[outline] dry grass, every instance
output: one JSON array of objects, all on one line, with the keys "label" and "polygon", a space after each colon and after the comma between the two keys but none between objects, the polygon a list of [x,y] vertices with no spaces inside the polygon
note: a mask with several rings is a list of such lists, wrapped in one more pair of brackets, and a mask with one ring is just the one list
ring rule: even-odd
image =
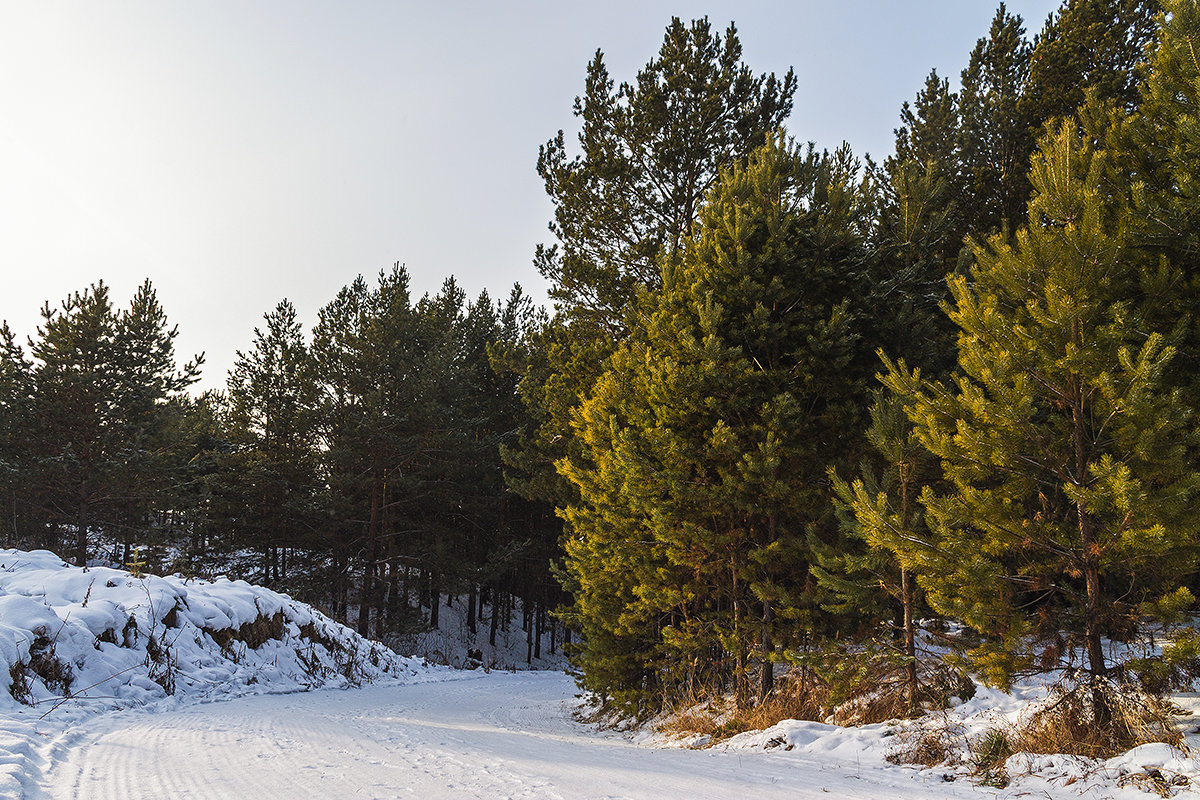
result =
[{"label": "dry grass", "polygon": [[[1009,783],[1009,758],[1016,753],[1073,755],[1093,759],[1107,759],[1146,743],[1163,742],[1180,748],[1184,738],[1171,721],[1181,710],[1167,701],[1136,686],[1098,679],[1055,687],[1049,700],[1015,724],[996,726],[970,742],[962,725],[951,721],[946,714],[920,721],[897,733],[897,745],[887,759],[894,763],[910,763],[924,766],[969,764],[971,774],[978,783],[1002,788]],[[1173,777],[1164,778],[1150,772],[1136,777],[1146,782],[1148,790],[1174,790]]]},{"label": "dry grass", "polygon": [[[1009,781],[1008,758],[1015,753],[1060,754],[1096,759],[1107,759],[1143,744],[1161,741],[1176,747],[1183,747],[1183,737],[1171,721],[1181,710],[1161,697],[1132,684],[1121,684],[1101,679],[1092,679],[1084,682],[1060,685],[1053,690],[1050,700],[1014,725],[993,728],[971,746],[972,773],[980,783],[1003,788]],[[1171,797],[1174,784],[1155,770],[1130,778],[1147,790]]]},{"label": "dry grass", "polygon": [[916,764],[926,767],[958,763],[965,748],[966,738],[966,729],[943,712],[902,728],[895,734],[896,743],[886,760],[894,764]]},{"label": "dry grass", "polygon": [[654,722],[654,727],[657,732],[670,736],[685,736],[694,735],[716,737],[721,726],[728,717],[728,712],[720,708],[714,703],[710,702],[682,706],[678,710],[666,713]]},{"label": "dry grass", "polygon": [[19,661],[11,665],[9,670],[10,676],[10,684],[9,691],[11,695],[17,702],[24,703],[29,703],[32,697],[32,692],[24,666]]},{"label": "dry grass", "polygon": [[656,729],[669,735],[710,735],[717,741],[748,731],[764,730],[786,719],[829,721],[842,726],[855,726],[911,717],[946,708],[951,697],[970,698],[974,692],[974,684],[958,670],[931,659],[920,663],[918,694],[915,705],[910,702],[904,663],[887,653],[857,652],[850,656],[842,650],[814,654],[809,665],[793,668],[777,679],[774,689],[762,702],[738,710],[730,697],[718,700],[690,698],[680,701],[656,723]]},{"label": "dry grass", "polygon": [[283,612],[277,612],[270,617],[259,614],[254,620],[244,623],[239,628],[203,629],[224,651],[232,646],[233,641],[241,642],[252,649],[257,649],[270,640],[282,640],[286,622]]},{"label": "dry grass", "polygon": [[55,651],[55,642],[44,628],[38,628],[34,630],[36,637],[30,647],[30,659],[28,663],[15,663],[10,668],[10,693],[18,702],[29,703],[32,697],[32,687],[29,681],[30,674],[40,678],[48,689],[67,695],[74,680],[74,671],[71,664],[58,658]]},{"label": "dry grass", "polygon": [[1145,743],[1162,742],[1178,747],[1183,744],[1183,736],[1171,722],[1182,711],[1169,701],[1131,685],[1123,685],[1099,679],[1072,685],[1064,685],[1055,689],[1049,702],[1031,714],[1009,734],[1014,751],[1044,754],[1060,753],[1099,759],[1106,759]]},{"label": "dry grass", "polygon": [[831,714],[833,723],[844,726],[858,726],[896,719],[912,718],[947,708],[952,697],[968,699],[974,695],[975,689],[973,682],[959,670],[933,658],[923,658],[918,660],[916,697],[910,697],[912,690],[908,683],[907,663],[886,652],[864,652],[856,659],[846,659],[855,665],[854,670],[843,674],[835,674],[831,682],[837,688],[833,698],[836,705]]},{"label": "dry grass", "polygon": [[783,720],[789,719],[819,721],[827,718],[830,695],[828,685],[811,674],[807,675],[797,670],[781,678],[772,692],[761,702],[751,708],[738,710],[718,729],[717,734],[724,738],[743,732],[768,728]]},{"label": "dry grass", "polygon": [[656,730],[667,735],[709,735],[715,741],[723,740],[743,732],[766,729],[785,719],[822,720],[828,716],[829,686],[812,673],[794,669],[778,679],[772,692],[761,702],[751,707],[738,709],[732,697],[725,697],[707,700],[692,698],[679,701],[655,723]]}]

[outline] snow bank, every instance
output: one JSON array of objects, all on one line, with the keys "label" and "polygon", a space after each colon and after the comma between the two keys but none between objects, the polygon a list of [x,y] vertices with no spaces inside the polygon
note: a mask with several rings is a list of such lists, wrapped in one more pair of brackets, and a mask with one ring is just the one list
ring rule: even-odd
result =
[{"label": "snow bank", "polygon": [[31,551],[0,550],[0,797],[21,797],[34,788],[47,741],[61,735],[83,716],[107,710],[149,707],[160,710],[237,695],[277,693],[352,686],[373,682],[405,683],[444,679],[448,670],[431,667],[370,641],[306,605],[269,589],[223,578],[212,581],[142,575],[104,567],[74,568],[49,551]]},{"label": "snow bank", "polygon": [[238,693],[293,691],[414,676],[427,669],[421,661],[403,658],[289,597],[242,581],[207,581],[134,574],[106,567],[77,568],[47,551],[0,550],[0,710],[29,706],[50,709],[66,703],[105,707],[130,707],[169,697],[199,699]]},{"label": "snow bank", "polygon": [[[1044,681],[1031,681],[1004,692],[978,685],[975,696],[951,709],[926,715],[922,719],[849,727],[807,721],[785,720],[765,730],[742,733],[715,745],[715,749],[773,751],[799,759],[817,758],[830,763],[852,763],[863,770],[904,770],[925,783],[949,782],[981,788],[981,794],[994,794],[997,789],[987,786],[975,766],[975,754],[990,731],[1009,728],[1046,701],[1051,687]],[[1011,796],[1141,798],[1152,796],[1196,796],[1200,791],[1200,696],[1190,693],[1171,698],[1186,711],[1178,720],[1179,727],[1186,735],[1183,750],[1162,743],[1146,744],[1107,760],[1071,756],[1018,753],[1008,758],[1003,772],[1010,782],[1001,796]],[[891,763],[896,755],[911,747],[921,736],[933,734],[946,746],[946,760],[931,767]],[[657,737],[657,745],[709,746],[706,740]]]}]

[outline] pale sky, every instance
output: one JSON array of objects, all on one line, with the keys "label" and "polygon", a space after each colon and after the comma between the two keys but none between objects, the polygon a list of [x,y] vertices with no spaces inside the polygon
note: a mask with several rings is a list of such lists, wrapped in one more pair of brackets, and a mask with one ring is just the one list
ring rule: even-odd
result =
[{"label": "pale sky", "polygon": [[[670,16],[707,17],[718,31],[736,21],[746,62],[758,73],[795,68],[799,82],[789,133],[828,149],[846,140],[858,154],[889,155],[901,103],[914,97],[932,67],[955,82],[977,38],[985,35],[996,5],[982,0],[792,0],[788,2],[424,2],[280,0],[0,0],[0,314],[22,338],[35,332],[41,306],[104,279],[121,308],[144,279],[151,279],[171,321],[179,326],[178,360],[206,351],[205,377],[197,389],[221,388],[238,349],[248,349],[254,326],[285,296],[295,304],[307,329],[327,302],[359,273],[370,276],[398,261],[408,265],[416,293],[435,290],[453,273],[472,297],[484,288],[502,298],[516,280],[541,301],[546,287],[532,266],[534,246],[546,241],[552,212],[535,169],[538,147],[562,128],[573,134],[572,101],[583,89],[586,64],[599,47],[616,82],[630,79],[657,51]],[[1058,2],[1019,0],[1006,4],[1035,33]]]}]

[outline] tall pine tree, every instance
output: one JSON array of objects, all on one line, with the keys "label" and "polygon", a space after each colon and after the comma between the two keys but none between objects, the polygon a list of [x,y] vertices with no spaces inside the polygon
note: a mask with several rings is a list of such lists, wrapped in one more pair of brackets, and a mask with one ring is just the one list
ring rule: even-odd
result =
[{"label": "tall pine tree", "polygon": [[1160,334],[1148,330],[1141,312],[1144,258],[1126,242],[1123,214],[1101,187],[1105,158],[1069,123],[1044,141],[1030,176],[1035,190],[1026,224],[1011,243],[999,236],[974,247],[976,264],[970,275],[953,278],[951,317],[959,329],[958,376],[952,384],[927,381],[892,362],[884,382],[903,399],[922,444],[940,459],[949,490],[926,490],[922,499],[936,547],[899,554],[903,563],[917,572],[933,606],[990,637],[975,653],[977,666],[994,682],[1006,683],[1015,671],[1075,666],[1094,677],[1107,675],[1115,663],[1103,646],[1104,637],[1128,638],[1136,621],[1132,603],[1159,598],[1177,588],[1180,574],[1192,565],[1196,517],[1193,507],[1200,481],[1194,467],[1195,434],[1181,393],[1167,389],[1164,372],[1174,353]]},{"label": "tall pine tree", "polygon": [[662,293],[641,298],[632,335],[617,351],[574,420],[584,454],[560,462],[560,471],[577,486],[582,501],[567,507],[566,565],[575,595],[574,615],[585,636],[579,662],[584,687],[626,706],[733,687],[743,705],[752,698],[751,677],[759,675],[759,697],[771,689],[774,648],[809,628],[805,620],[806,529],[823,514],[823,465],[852,451],[864,376],[855,330],[856,313],[849,298],[861,296],[864,282],[864,204],[852,159],[797,151],[775,140],[752,156],[747,166],[724,174],[703,209],[696,234],[678,266],[667,266]]}]

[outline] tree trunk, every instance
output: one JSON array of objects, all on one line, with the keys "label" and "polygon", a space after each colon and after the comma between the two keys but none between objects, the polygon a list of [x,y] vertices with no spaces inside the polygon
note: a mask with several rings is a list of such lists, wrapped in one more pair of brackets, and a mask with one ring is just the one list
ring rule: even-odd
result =
[{"label": "tree trunk", "polygon": [[440,587],[438,581],[437,574],[431,571],[430,576],[430,626],[437,630],[439,626],[440,594]]},{"label": "tree trunk", "polygon": [[740,589],[735,558],[731,557],[732,602],[733,622],[733,634],[735,665],[735,702],[738,709],[746,709],[749,705],[749,693],[748,677],[746,673],[746,648],[742,638]]},{"label": "tree trunk", "polygon": [[496,645],[497,630],[501,613],[502,605],[499,601],[498,591],[493,589],[490,594],[491,602],[489,629],[489,645],[494,648]]},{"label": "tree trunk", "polygon": [[[908,713],[912,715],[916,713],[919,691],[919,676],[916,658],[914,609],[915,605],[915,591],[911,574],[902,565],[900,570],[901,590],[903,649],[907,660],[905,681],[906,685],[905,693]],[[910,531],[913,512],[909,489],[914,477],[911,462],[901,461],[900,468],[900,482],[902,525],[904,531]]]},{"label": "tree trunk", "polygon": [[762,658],[758,696],[759,703],[763,702],[772,690],[774,685],[773,654],[774,648],[772,636],[773,610],[770,600],[764,600],[762,644],[761,648]]},{"label": "tree trunk", "polygon": [[[1093,676],[1103,676],[1106,672],[1105,657],[1102,649],[1100,623],[1102,616],[1099,565],[1099,552],[1094,522],[1081,501],[1076,508],[1078,520],[1082,562],[1086,588],[1086,603],[1084,616],[1085,642],[1089,664],[1089,670]],[[1080,386],[1071,386],[1075,401],[1073,405],[1073,434],[1075,450],[1075,480],[1080,487],[1087,485],[1090,462],[1083,401]]]},{"label": "tree trunk", "polygon": [[86,492],[81,492],[77,511],[75,553],[76,566],[87,567],[87,532],[90,521],[89,516],[90,509]]},{"label": "tree trunk", "polygon": [[372,482],[371,502],[368,525],[366,555],[358,620],[358,633],[365,637],[369,636],[369,623],[372,607],[376,605],[375,599],[376,591],[376,576],[378,556],[378,539],[380,519],[381,485],[377,469]]},{"label": "tree trunk", "polygon": [[545,614],[543,605],[539,602],[535,607],[534,644],[534,649],[533,656],[536,658],[541,658],[541,641],[543,632],[544,618]]},{"label": "tree trunk", "polygon": [[919,690],[915,640],[914,601],[914,595],[911,576],[908,570],[901,567],[901,594],[903,613],[903,643],[905,656],[908,661],[906,667],[906,699],[909,715],[915,714],[917,706]]},{"label": "tree trunk", "polygon": [[523,606],[523,617],[528,621],[524,628],[526,634],[527,654],[527,666],[532,664],[534,641],[534,626],[528,623],[530,615],[529,610],[529,604],[527,600],[523,598],[522,602]]},{"label": "tree trunk", "polygon": [[476,584],[471,583],[468,595],[467,620],[467,625],[469,632],[473,635],[477,633],[477,617],[476,619],[477,610],[478,592]]},{"label": "tree trunk", "polygon": [[[1076,505],[1079,529],[1080,551],[1086,590],[1086,601],[1084,613],[1084,636],[1090,676],[1093,724],[1100,728],[1107,727],[1111,720],[1111,714],[1104,696],[1100,689],[1100,678],[1107,674],[1106,659],[1103,651],[1101,633],[1103,614],[1100,577],[1100,548],[1097,540],[1095,523],[1082,502]],[[1087,485],[1090,468],[1090,455],[1082,388],[1073,380],[1071,387],[1073,400],[1072,408],[1075,455],[1075,480],[1080,487]]]}]

